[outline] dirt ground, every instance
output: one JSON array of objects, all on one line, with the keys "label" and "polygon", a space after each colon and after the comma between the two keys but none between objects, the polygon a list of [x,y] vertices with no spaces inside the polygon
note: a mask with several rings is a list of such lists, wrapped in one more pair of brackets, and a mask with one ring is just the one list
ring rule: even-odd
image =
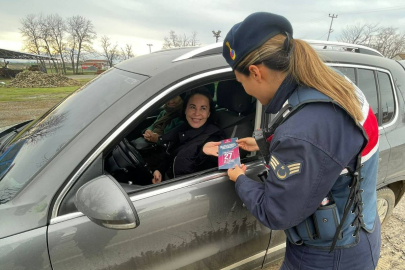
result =
[{"label": "dirt ground", "polygon": [[0,110],[0,128],[11,125],[15,123],[19,123],[27,120],[34,119],[44,113],[48,110],[58,102],[57,100],[43,100],[34,102],[30,101],[8,102],[1,103]]},{"label": "dirt ground", "polygon": [[[392,215],[387,222],[383,225],[382,230],[382,236],[381,234],[382,241],[380,257],[378,265],[377,270],[405,270],[405,199],[402,199],[399,203],[395,208]],[[282,261],[278,262],[269,266],[264,270],[277,270],[280,268]]]}]

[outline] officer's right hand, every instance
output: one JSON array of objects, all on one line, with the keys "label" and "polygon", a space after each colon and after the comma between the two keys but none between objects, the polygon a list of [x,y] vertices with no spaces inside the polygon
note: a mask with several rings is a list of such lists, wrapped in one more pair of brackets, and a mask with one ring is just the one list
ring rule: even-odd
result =
[{"label": "officer's right hand", "polygon": [[162,179],[162,177],[161,173],[157,170],[155,170],[153,174],[154,179],[153,177],[152,182],[154,184],[160,183]]},{"label": "officer's right hand", "polygon": [[236,141],[237,142],[239,147],[244,150],[251,152],[255,151],[259,151],[259,148],[257,144],[255,139],[252,137],[246,137],[248,138],[243,138]]}]

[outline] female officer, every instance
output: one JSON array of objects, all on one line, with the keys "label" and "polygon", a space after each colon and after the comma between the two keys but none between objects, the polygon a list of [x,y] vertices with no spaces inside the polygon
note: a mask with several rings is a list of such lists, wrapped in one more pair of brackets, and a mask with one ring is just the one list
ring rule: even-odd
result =
[{"label": "female officer", "polygon": [[[269,150],[269,174],[264,184],[244,176],[245,166],[235,168],[228,171],[229,178],[236,183],[236,191],[250,212],[266,226],[275,230],[285,230],[288,239],[285,258],[281,269],[352,269],[375,269],[380,253],[380,224],[376,209],[376,181],[378,162],[378,127],[377,122],[362,92],[343,76],[326,66],[308,44],[301,40],[292,38],[292,26],[286,18],[270,13],[261,12],[252,14],[231,29],[224,40],[223,55],[247,93],[257,98],[266,107],[266,113],[274,114],[280,111],[267,139]],[[239,147],[249,151],[262,151],[252,137],[239,140]]]}]

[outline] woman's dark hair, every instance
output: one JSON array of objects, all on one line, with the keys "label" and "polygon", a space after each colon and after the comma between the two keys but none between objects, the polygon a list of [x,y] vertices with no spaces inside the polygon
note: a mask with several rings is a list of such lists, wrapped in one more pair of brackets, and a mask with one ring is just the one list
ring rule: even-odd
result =
[{"label": "woman's dark hair", "polygon": [[209,102],[210,110],[210,115],[206,122],[210,123],[217,124],[216,112],[215,105],[213,98],[209,90],[205,87],[199,87],[197,88],[192,90],[188,93],[186,95],[184,98],[183,103],[182,117],[183,117],[185,121],[185,112],[187,108],[188,103],[191,97],[192,97],[197,94],[202,95],[208,98]]}]

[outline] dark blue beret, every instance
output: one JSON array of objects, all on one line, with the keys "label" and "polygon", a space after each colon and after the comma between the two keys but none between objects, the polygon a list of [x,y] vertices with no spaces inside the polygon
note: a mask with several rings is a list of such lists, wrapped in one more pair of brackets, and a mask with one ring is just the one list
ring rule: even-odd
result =
[{"label": "dark blue beret", "polygon": [[234,70],[241,60],[243,60],[249,53],[258,48],[271,38],[281,33],[288,33],[292,39],[293,30],[289,21],[283,16],[265,12],[258,12],[250,15],[243,21],[234,25],[226,36],[223,45],[223,56],[232,68]]}]

